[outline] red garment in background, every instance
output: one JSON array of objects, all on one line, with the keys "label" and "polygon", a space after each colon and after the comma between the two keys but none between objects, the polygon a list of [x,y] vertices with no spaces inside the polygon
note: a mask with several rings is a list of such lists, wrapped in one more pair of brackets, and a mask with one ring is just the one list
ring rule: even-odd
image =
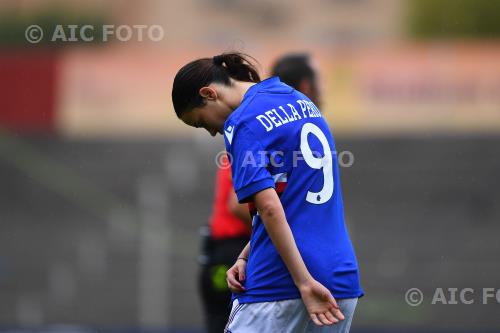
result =
[{"label": "red garment in background", "polygon": [[231,168],[218,168],[216,176],[215,193],[215,197],[213,205],[212,214],[210,218],[210,226],[211,236],[215,239],[222,239],[235,237],[250,236],[250,230],[240,219],[230,212],[228,208],[228,202],[233,191],[233,186],[231,172]]}]

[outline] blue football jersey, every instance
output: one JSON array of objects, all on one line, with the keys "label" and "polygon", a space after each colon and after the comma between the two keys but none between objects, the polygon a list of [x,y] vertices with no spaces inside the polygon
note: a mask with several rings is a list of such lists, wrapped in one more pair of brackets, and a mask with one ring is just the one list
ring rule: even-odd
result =
[{"label": "blue football jersey", "polygon": [[[360,286],[357,260],[344,223],[344,215],[335,145],[329,128],[320,111],[306,96],[280,81],[276,76],[251,86],[246,93],[240,106],[229,116],[224,125],[224,136],[227,150],[231,159],[234,188],[240,202],[249,202],[251,207],[254,194],[267,188],[275,188],[279,196],[296,243],[304,261],[312,276],[330,290],[335,298],[361,297],[363,292]],[[234,295],[240,303],[273,301],[301,297],[289,272],[272,242],[257,211],[253,210],[253,215],[250,253],[246,271],[245,291]]]}]

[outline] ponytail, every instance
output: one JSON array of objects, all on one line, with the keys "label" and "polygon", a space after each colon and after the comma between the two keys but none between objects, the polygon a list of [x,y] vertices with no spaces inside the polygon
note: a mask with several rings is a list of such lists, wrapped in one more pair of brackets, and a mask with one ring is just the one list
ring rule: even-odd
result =
[{"label": "ponytail", "polygon": [[247,55],[240,53],[224,53],[210,58],[204,58],[193,61],[189,63],[180,69],[175,77],[172,92],[172,99],[177,116],[179,117],[184,113],[196,107],[202,106],[204,102],[202,98],[199,94],[199,89],[214,82],[230,85],[232,80],[257,83],[261,81],[255,66],[255,59]]},{"label": "ponytail", "polygon": [[213,61],[214,65],[218,66],[222,66],[227,72],[230,77],[234,79],[239,81],[252,82],[260,82],[260,77],[250,60],[255,60],[249,56],[238,53],[225,53],[223,54],[214,56]]}]

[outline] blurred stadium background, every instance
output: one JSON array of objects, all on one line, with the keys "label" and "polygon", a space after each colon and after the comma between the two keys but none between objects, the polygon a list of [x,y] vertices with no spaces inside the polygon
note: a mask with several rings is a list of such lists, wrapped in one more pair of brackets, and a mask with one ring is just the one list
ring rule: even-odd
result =
[{"label": "blurred stadium background", "polygon": [[[351,332],[500,332],[500,298],[482,305],[481,288],[500,288],[500,133],[500,1],[483,0],[288,0],[80,1],[4,0],[0,2],[0,332],[202,332],[202,317],[196,289],[198,228],[207,223],[212,201],[216,153],[224,148],[221,137],[211,141],[205,132],[188,128],[175,118],[170,99],[171,83],[177,69],[191,59],[234,49],[256,56],[265,74],[274,58],[288,51],[309,51],[318,62],[324,84],[323,111],[332,128],[339,151],[351,151],[355,164],[341,171],[347,222],[358,256],[365,295],[359,304]],[[96,37],[103,25],[160,25],[165,33],[161,41],[111,40],[107,42],[53,41],[49,38],[57,25],[93,25]],[[430,304],[436,288],[474,288],[474,304]],[[44,38],[37,44],[26,42],[25,29],[34,23],[44,29]],[[422,305],[414,307],[405,302],[405,292],[418,287],[424,294]]]}]

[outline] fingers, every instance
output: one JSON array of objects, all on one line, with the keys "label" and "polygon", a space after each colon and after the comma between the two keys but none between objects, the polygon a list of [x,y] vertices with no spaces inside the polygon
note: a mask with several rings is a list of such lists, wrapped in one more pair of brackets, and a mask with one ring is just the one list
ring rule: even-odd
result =
[{"label": "fingers", "polygon": [[239,281],[244,281],[245,279],[245,274],[244,269],[239,269],[238,272]]},{"label": "fingers", "polygon": [[334,323],[328,319],[325,315],[326,314],[321,313],[319,315],[318,313],[318,318],[321,323],[325,325],[331,325]]},{"label": "fingers", "polygon": [[236,293],[240,292],[245,290],[244,286],[239,282],[236,280],[234,276],[228,276],[227,279],[228,286],[230,290]]},{"label": "fingers", "polygon": [[332,309],[332,310],[324,312],[325,313],[317,313],[319,314],[314,313],[310,314],[311,319],[317,326],[332,325],[338,323],[339,321],[344,319],[343,315],[342,314],[342,319],[339,318],[334,315],[331,311],[335,309]]},{"label": "fingers", "polygon": [[330,302],[334,308],[338,310],[340,309],[335,299],[335,297],[334,299],[332,295],[330,301]]},{"label": "fingers", "polygon": [[228,288],[234,293],[239,293],[245,290],[245,289],[240,283],[236,282],[236,283],[228,281]]},{"label": "fingers", "polygon": [[318,326],[323,326],[323,325],[318,318],[316,314],[310,314],[311,320]]},{"label": "fingers", "polygon": [[243,292],[243,289],[240,288],[235,286],[230,286],[228,285],[229,290],[233,293],[236,294]]},{"label": "fingers", "polygon": [[339,320],[344,320],[345,318],[341,311],[340,312],[340,308],[337,303],[335,299],[332,296],[332,300],[331,298],[330,303],[333,307],[333,309],[330,309],[330,312]]},{"label": "fingers", "polygon": [[233,292],[237,293],[242,291],[246,289],[244,287],[236,278],[236,276],[240,274],[239,273],[231,269],[229,270],[228,270],[226,274],[227,278],[226,279],[228,286],[229,289]]},{"label": "fingers", "polygon": [[328,320],[334,324],[339,322],[339,319],[336,318],[332,313],[333,312],[328,311],[327,310],[324,314]]},{"label": "fingers", "polygon": [[339,320],[344,320],[345,318],[341,311],[339,310],[341,309],[337,309],[333,308],[332,310],[331,308],[329,312],[333,314],[333,316]]}]

